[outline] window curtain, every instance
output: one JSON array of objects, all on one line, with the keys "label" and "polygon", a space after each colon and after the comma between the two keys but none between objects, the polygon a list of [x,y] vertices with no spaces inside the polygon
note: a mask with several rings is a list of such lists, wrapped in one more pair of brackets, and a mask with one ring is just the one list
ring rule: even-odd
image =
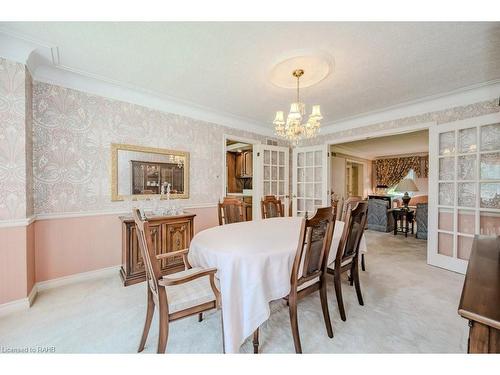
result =
[{"label": "window curtain", "polygon": [[390,187],[394,186],[398,183],[409,173],[410,169],[413,169],[418,177],[428,177],[428,156],[414,156],[410,157],[403,157],[380,159],[375,160],[376,181],[377,185],[385,185]]}]

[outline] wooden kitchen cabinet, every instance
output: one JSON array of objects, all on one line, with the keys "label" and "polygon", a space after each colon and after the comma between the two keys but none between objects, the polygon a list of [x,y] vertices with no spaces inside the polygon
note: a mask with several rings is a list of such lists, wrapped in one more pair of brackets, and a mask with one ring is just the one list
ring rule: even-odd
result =
[{"label": "wooden kitchen cabinet", "polygon": [[[194,234],[194,220],[195,214],[186,214],[175,216],[154,216],[148,217],[153,238],[153,245],[157,254],[162,254],[188,248],[191,240]],[[145,272],[144,265],[136,233],[134,220],[130,217],[120,217],[122,224],[122,265],[120,273],[124,286],[131,285],[145,280]],[[161,259],[161,270],[164,275],[184,270],[184,264],[181,256],[171,259]]]},{"label": "wooden kitchen cabinet", "polygon": [[252,177],[253,175],[253,152],[251,151],[245,151],[237,155],[236,160],[236,176],[239,177]]},{"label": "wooden kitchen cabinet", "polygon": [[244,163],[244,174],[242,175],[252,177],[253,175],[253,152],[251,151],[247,151],[243,153]]}]

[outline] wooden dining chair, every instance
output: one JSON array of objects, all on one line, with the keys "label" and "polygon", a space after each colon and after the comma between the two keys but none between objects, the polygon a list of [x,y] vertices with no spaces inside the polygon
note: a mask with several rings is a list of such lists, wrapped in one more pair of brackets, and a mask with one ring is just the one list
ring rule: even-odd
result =
[{"label": "wooden dining chair", "polygon": [[269,195],[262,198],[261,203],[261,209],[262,219],[277,217],[284,217],[284,206],[280,199],[273,195]]},{"label": "wooden dining chair", "polygon": [[238,198],[226,197],[223,201],[218,203],[218,213],[219,225],[229,224],[239,222],[243,222],[247,220],[246,211],[246,203],[239,199]]},{"label": "wooden dining chair", "polygon": [[341,276],[345,271],[350,271],[350,276],[354,283],[359,304],[362,305],[364,304],[361,291],[359,277],[359,245],[366,225],[367,215],[367,209],[368,205],[366,201],[359,201],[353,208],[347,211],[343,232],[339,243],[334,262],[327,267],[327,272],[334,275],[334,284],[341,320],[346,321],[346,315],[344,307],[342,295]]},{"label": "wooden dining chair", "polygon": [[344,200],[342,209],[342,213],[341,218],[340,220],[345,222],[345,219],[348,211],[355,207],[356,203],[363,200],[361,196],[352,196]]},{"label": "wooden dining chair", "polygon": [[[314,292],[319,291],[322,310],[328,336],[333,338],[333,332],[328,307],[326,283],[327,262],[335,225],[336,206],[332,207],[319,208],[313,217],[309,219],[306,217],[301,226],[298,246],[293,265],[291,275],[291,287],[289,295],[284,298],[288,301],[291,327],[296,353],[302,353],[302,350],[298,326],[297,305],[297,301]],[[258,353],[259,339],[259,327],[254,333],[253,339],[254,353]]]},{"label": "wooden dining chair", "polygon": [[[189,249],[187,249],[156,255],[149,223],[142,212],[138,209],[134,209],[133,213],[140,250],[145,265],[147,288],[147,312],[142,336],[139,345],[138,352],[143,351],[148,335],[155,309],[159,310],[159,333],[157,349],[157,353],[164,353],[166,349],[170,322],[187,317],[201,314],[206,311],[221,308],[221,295],[215,284],[215,278],[216,268],[207,268],[191,267],[187,258]],[[159,263],[164,259],[170,259],[182,256],[185,267],[184,271],[162,276]]]},{"label": "wooden dining chair", "polygon": [[[348,198],[343,202],[342,213],[339,220],[346,222],[345,221],[347,212],[356,206],[357,202],[358,202],[363,200],[361,196],[352,196]],[[365,255],[363,252],[361,255],[361,259],[362,271],[366,271],[365,262]]]}]

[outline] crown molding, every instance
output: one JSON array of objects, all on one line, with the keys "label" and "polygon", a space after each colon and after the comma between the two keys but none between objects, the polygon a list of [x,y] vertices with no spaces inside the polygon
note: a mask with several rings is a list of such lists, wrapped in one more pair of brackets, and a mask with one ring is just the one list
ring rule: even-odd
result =
[{"label": "crown molding", "polygon": [[377,110],[357,115],[333,122],[323,124],[321,134],[323,135],[384,122],[420,115],[427,113],[475,103],[500,97],[500,79],[494,80],[462,88],[445,93],[426,97]]},{"label": "crown molding", "polygon": [[112,99],[139,105],[164,112],[176,114],[206,122],[224,126],[230,128],[252,132],[264,136],[274,136],[273,129],[262,125],[256,122],[231,114],[213,110],[190,102],[176,99],[163,94],[143,89],[136,86],[123,83],[81,71],[62,65],[56,65],[38,64],[33,76],[34,80],[68,88]]},{"label": "crown molding", "polygon": [[[166,112],[180,115],[203,121],[225,126],[231,128],[253,132],[260,135],[274,137],[273,128],[256,121],[225,112],[215,110],[187,101],[180,100],[163,94],[68,67],[60,63],[58,47],[54,45],[18,34],[0,27],[0,56],[27,65],[32,75],[34,80],[123,101]],[[425,97],[353,116],[332,122],[326,122],[322,124],[321,135],[330,134],[341,131],[423,114],[478,102],[500,97],[500,79],[486,82],[435,95]]]},{"label": "crown molding", "polygon": [[215,110],[188,101],[177,99],[161,93],[148,90],[87,72],[71,68],[60,63],[59,47],[40,41],[31,39],[19,34],[0,28],[0,56],[26,65],[34,80],[68,88],[112,99],[139,105],[164,112],[176,114],[194,119],[227,127],[256,133],[265,136],[275,136],[272,127],[229,113]]}]

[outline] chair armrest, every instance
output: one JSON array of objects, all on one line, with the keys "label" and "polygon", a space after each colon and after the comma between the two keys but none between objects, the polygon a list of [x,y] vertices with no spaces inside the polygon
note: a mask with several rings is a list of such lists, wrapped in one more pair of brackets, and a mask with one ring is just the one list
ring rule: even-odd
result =
[{"label": "chair armrest", "polygon": [[175,277],[164,276],[159,282],[160,285],[167,286],[171,286],[186,283],[191,281],[205,276],[209,276],[214,277],[215,273],[217,272],[217,268],[207,268],[185,276],[179,277]]},{"label": "chair armrest", "polygon": [[188,248],[180,250],[177,251],[160,254],[156,256],[156,260],[166,259],[178,256],[182,256],[184,264],[187,270],[188,269],[192,268],[188,261],[187,257],[189,250]]}]

